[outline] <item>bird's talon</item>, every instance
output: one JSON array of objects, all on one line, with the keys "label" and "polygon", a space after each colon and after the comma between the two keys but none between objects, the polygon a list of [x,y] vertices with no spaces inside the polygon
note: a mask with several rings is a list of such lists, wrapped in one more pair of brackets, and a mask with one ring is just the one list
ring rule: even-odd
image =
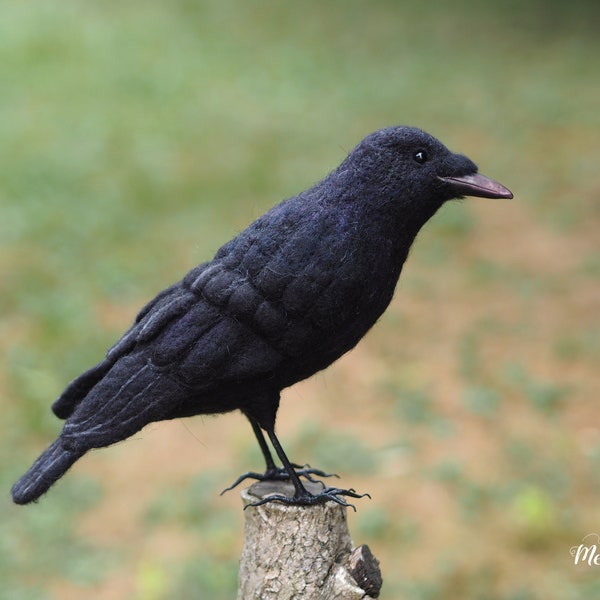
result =
[{"label": "bird's talon", "polygon": [[[288,472],[282,467],[274,469],[269,469],[263,473],[252,472],[248,472],[241,475],[229,486],[222,490],[221,495],[232,490],[247,479],[254,479],[258,481],[286,481],[290,479]],[[297,476],[302,477],[313,483],[319,483],[319,480],[311,476],[314,475],[321,477],[334,477],[339,478],[339,475],[335,474],[326,473],[318,469],[312,469],[309,464],[301,465],[293,464]]]},{"label": "bird's talon", "polygon": [[368,494],[357,494],[354,489],[325,488],[319,494],[313,494],[305,490],[305,493],[291,497],[280,494],[275,494],[269,495],[255,502],[247,504],[244,508],[244,510],[250,506],[255,507],[263,505],[270,502],[278,502],[290,506],[313,506],[331,501],[346,507],[350,507],[356,512],[356,508],[353,504],[347,503],[343,496],[355,498],[372,497]]}]

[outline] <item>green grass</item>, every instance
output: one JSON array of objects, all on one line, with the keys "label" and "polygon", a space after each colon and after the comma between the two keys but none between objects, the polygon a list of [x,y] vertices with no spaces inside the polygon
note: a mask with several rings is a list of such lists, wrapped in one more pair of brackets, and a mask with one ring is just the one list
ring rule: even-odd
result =
[{"label": "green grass", "polygon": [[[108,542],[89,537],[83,524],[106,500],[107,479],[95,482],[73,473],[39,505],[25,509],[11,506],[6,493],[12,482],[60,428],[47,409],[65,383],[100,358],[148,298],[201,261],[266,208],[321,178],[363,135],[380,126],[403,122],[423,127],[480,164],[482,171],[514,189],[515,203],[467,202],[446,207],[422,232],[404,273],[397,301],[361,348],[379,370],[371,377],[358,368],[326,375],[310,387],[321,399],[302,398],[315,414],[333,397],[336,413],[314,415],[316,425],[297,426],[291,437],[294,455],[321,468],[353,474],[353,486],[378,491],[356,518],[357,543],[368,542],[385,567],[383,597],[521,600],[595,597],[598,593],[597,575],[571,566],[567,550],[597,526],[599,443],[595,405],[598,394],[598,178],[600,119],[598,6],[582,0],[522,3],[347,1],[293,3],[191,1],[84,4],[68,0],[57,5],[2,2],[0,25],[0,320],[2,422],[0,426],[0,481],[5,492],[0,507],[0,599],[59,598],[64,594],[109,598],[233,597],[240,535],[217,493],[237,470],[261,464],[247,429],[240,426],[239,441],[222,439],[234,456],[225,468],[208,467],[186,487],[156,493],[136,512],[137,497],[124,496],[136,534]],[[176,559],[160,555],[160,535],[190,535],[199,543]],[[385,448],[403,448],[400,476],[386,475]],[[364,439],[343,429],[352,418],[358,429],[367,419],[372,428]],[[108,472],[123,482],[127,458]],[[157,472],[181,457],[165,456]]]}]

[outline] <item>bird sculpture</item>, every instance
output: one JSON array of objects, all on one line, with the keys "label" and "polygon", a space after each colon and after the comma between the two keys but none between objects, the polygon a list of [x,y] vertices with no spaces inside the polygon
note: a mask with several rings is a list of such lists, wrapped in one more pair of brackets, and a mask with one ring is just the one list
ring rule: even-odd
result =
[{"label": "bird sculpture", "polygon": [[[119,442],[154,421],[240,410],[249,420],[266,462],[266,472],[246,474],[262,480],[284,479],[293,483],[294,496],[274,495],[257,502],[275,501],[296,505],[314,505],[332,500],[347,506],[346,497],[359,497],[353,490],[323,486],[322,493],[310,493],[300,478],[326,475],[320,471],[296,465],[288,459],[276,435],[275,424],[282,390],[327,367],[357,344],[388,307],[409,250],[420,229],[447,200],[469,196],[512,199],[509,189],[478,173],[478,167],[465,156],[451,152],[434,137],[415,127],[397,126],[378,130],[362,140],[338,167],[309,189],[276,205],[217,251],[213,259],[197,266],[175,284],[162,291],[140,311],[130,329],[110,348],[102,361],[75,379],[52,405],[53,413],[65,422],[61,433],[12,488],[13,501],[23,505],[39,499],[87,451]],[[282,466],[277,467],[264,434],[265,432]]]}]

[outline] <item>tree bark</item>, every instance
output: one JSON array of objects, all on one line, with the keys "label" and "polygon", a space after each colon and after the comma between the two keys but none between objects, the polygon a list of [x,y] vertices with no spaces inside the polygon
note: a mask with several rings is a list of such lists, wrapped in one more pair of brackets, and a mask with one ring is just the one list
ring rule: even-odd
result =
[{"label": "tree bark", "polygon": [[[367,600],[378,597],[382,582],[378,562],[366,545],[354,549],[348,530],[346,508],[334,502],[309,507],[290,506],[275,502],[253,507],[248,505],[274,493],[293,495],[293,486],[287,482],[258,482],[241,492],[245,510],[245,538],[239,573],[238,600]],[[321,491],[323,484],[306,482],[307,489],[315,494]]]}]

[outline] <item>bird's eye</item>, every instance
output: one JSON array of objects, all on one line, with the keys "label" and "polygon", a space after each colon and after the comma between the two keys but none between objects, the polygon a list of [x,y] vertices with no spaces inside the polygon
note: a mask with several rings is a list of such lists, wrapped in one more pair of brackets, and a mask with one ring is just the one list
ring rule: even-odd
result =
[{"label": "bird's eye", "polygon": [[428,159],[427,153],[425,151],[421,150],[416,152],[413,156],[414,160],[418,163],[421,164],[425,163]]}]

